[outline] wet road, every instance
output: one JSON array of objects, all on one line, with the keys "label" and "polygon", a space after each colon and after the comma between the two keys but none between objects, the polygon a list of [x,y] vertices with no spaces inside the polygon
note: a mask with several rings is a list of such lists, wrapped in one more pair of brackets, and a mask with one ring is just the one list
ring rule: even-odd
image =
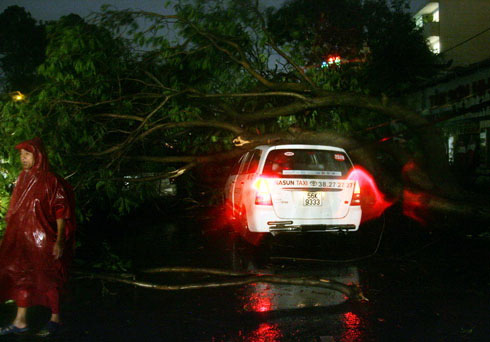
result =
[{"label": "wet road", "polygon": [[[135,269],[159,266],[175,266],[235,268],[251,272],[284,275],[316,276],[359,285],[369,302],[350,302],[339,292],[311,287],[259,283],[237,287],[166,292],[137,288],[126,285],[87,279],[73,279],[63,308],[65,323],[64,332],[55,340],[79,341],[344,341],[488,341],[490,316],[490,277],[488,265],[490,241],[486,239],[434,232],[395,215],[366,226],[367,233],[356,239],[341,237],[284,237],[265,244],[258,249],[242,243],[234,244],[218,231],[195,234],[203,228],[194,223],[170,223],[156,224],[144,235],[131,233],[119,242],[118,248],[132,258]],[[192,274],[162,274],[149,276],[138,276],[138,279],[167,284],[179,284],[200,281],[220,281],[222,277]],[[29,314],[32,330],[40,327],[50,314],[42,308],[37,308]],[[7,323],[14,311],[13,305],[2,305],[0,309],[1,324]],[[349,262],[344,261],[372,254],[379,244],[376,256]],[[32,335],[9,340],[37,340]]]}]

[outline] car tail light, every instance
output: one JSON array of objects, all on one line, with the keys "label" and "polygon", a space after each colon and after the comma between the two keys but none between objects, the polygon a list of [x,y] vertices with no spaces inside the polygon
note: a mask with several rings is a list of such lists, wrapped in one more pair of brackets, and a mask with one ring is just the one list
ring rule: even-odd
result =
[{"label": "car tail light", "polygon": [[361,193],[359,184],[356,180],[355,185],[354,191],[353,193],[351,203],[350,205],[353,206],[357,206],[361,205]]},{"label": "car tail light", "polygon": [[255,204],[260,205],[272,205],[271,192],[270,194],[269,186],[266,179],[262,178],[258,178],[254,183],[254,187],[256,191]]}]

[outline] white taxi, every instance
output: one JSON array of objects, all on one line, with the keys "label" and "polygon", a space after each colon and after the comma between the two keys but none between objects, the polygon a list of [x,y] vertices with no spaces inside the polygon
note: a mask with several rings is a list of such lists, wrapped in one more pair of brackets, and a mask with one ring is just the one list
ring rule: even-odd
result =
[{"label": "white taxi", "polygon": [[229,210],[228,214],[232,222],[246,232],[261,233],[308,232],[350,232],[358,230],[362,216],[359,184],[348,177],[353,168],[352,162],[344,149],[331,146],[290,144],[288,145],[259,146],[243,155],[233,168],[225,186],[225,199]]}]

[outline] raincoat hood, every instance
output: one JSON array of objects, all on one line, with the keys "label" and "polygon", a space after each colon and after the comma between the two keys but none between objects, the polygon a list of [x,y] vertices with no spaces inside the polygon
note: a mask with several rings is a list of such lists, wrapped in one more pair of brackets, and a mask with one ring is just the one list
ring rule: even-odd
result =
[{"label": "raincoat hood", "polygon": [[47,155],[45,151],[44,145],[42,141],[38,136],[36,138],[22,142],[16,145],[15,149],[19,150],[23,149],[33,154],[34,156],[34,166],[29,170],[34,171],[49,171],[49,163]]}]

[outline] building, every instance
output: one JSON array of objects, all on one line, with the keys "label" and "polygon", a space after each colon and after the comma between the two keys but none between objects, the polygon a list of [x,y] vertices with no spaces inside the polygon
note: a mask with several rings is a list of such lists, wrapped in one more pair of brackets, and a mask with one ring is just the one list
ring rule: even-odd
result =
[{"label": "building", "polygon": [[449,161],[457,168],[472,171],[473,167],[477,173],[483,175],[490,175],[490,150],[488,143],[490,134],[490,0],[451,0],[425,1],[417,0],[419,8],[415,10],[414,20],[417,26],[421,27],[429,45],[449,67],[444,73],[427,83],[419,90],[407,96],[409,106],[425,116],[429,121],[436,122],[442,129],[446,137],[448,157]]},{"label": "building", "polygon": [[417,11],[414,17],[417,26],[422,28],[430,46],[435,53],[439,53],[446,61],[452,62],[451,67],[472,65],[486,59],[490,58],[490,0],[440,0],[438,1],[427,1],[419,2],[422,6]]}]

